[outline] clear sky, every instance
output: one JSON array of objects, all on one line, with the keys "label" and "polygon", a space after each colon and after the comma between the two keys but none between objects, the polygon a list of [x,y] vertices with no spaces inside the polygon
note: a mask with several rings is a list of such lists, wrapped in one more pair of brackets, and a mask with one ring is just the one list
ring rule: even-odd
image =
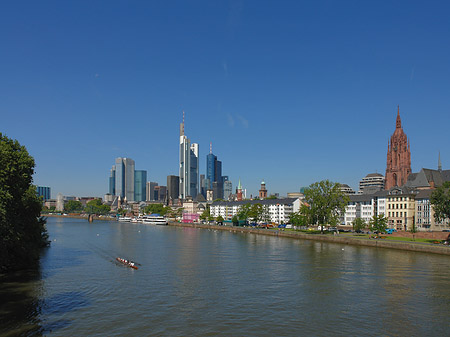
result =
[{"label": "clear sky", "polygon": [[372,172],[385,173],[388,140],[394,131],[398,104],[405,132],[410,140],[413,173],[425,168],[437,168],[439,150],[444,170],[450,168],[450,5],[447,1],[92,1],[3,1],[0,5],[0,132],[24,144],[36,161],[35,184],[52,187],[52,195],[102,196],[107,193],[109,172],[117,156],[135,159],[137,169],[147,170],[149,179],[165,186],[167,174],[178,174],[179,156],[179,126],[183,109],[186,113],[185,134],[200,146],[200,173],[205,173],[209,143],[213,142],[213,151],[223,163],[223,174],[229,176],[235,189],[239,178],[249,194],[255,195],[263,178],[270,193],[284,194],[323,179],[346,183],[356,189],[360,179]]}]

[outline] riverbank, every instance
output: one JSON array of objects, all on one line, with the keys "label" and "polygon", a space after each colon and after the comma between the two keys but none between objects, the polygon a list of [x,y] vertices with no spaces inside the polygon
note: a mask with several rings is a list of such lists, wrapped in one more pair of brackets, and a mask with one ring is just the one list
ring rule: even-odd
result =
[{"label": "riverbank", "polygon": [[[66,218],[83,219],[87,221],[88,221],[88,216],[86,215],[66,214],[68,215],[56,214],[41,214],[41,216],[46,217]],[[107,217],[94,216],[93,219],[94,220],[109,221],[116,221],[116,219],[115,218]]]},{"label": "riverbank", "polygon": [[312,240],[331,243],[338,243],[342,244],[366,246],[381,248],[385,248],[418,252],[433,253],[433,254],[450,255],[450,247],[442,245],[415,242],[395,241],[388,241],[384,239],[378,239],[358,238],[341,235],[334,236],[325,234],[308,234],[300,232],[265,229],[245,227],[224,226],[200,224],[190,224],[174,222],[169,222],[169,226],[185,227],[211,229],[264,235],[284,237],[297,239]]}]

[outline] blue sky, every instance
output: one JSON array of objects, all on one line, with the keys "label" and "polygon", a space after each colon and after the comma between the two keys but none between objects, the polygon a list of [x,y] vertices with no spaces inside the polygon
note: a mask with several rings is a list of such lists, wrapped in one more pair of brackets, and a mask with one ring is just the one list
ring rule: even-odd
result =
[{"label": "blue sky", "polygon": [[148,170],[148,179],[165,185],[167,174],[178,174],[179,130],[183,109],[186,113],[185,134],[200,146],[201,173],[205,172],[209,143],[213,142],[213,151],[223,163],[223,174],[229,176],[235,187],[239,178],[249,194],[255,195],[263,178],[270,193],[284,194],[323,179],[346,183],[356,189],[360,179],[372,172],[385,173],[388,139],[394,130],[398,104],[404,129],[411,143],[413,173],[424,167],[436,169],[439,150],[444,170],[450,167],[449,127],[450,123],[450,26],[448,2],[388,1],[375,2],[355,1],[10,1],[0,3],[0,132],[24,144],[36,160],[35,184],[52,187],[52,195],[101,196],[108,191],[109,170],[118,156],[135,159],[137,169]]}]

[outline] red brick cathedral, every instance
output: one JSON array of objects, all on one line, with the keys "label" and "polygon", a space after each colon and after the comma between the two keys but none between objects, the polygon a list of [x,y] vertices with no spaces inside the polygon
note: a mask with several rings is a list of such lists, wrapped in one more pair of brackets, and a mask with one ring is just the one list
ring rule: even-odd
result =
[{"label": "red brick cathedral", "polygon": [[388,141],[387,163],[385,179],[385,189],[387,190],[395,186],[401,186],[405,184],[409,175],[411,172],[411,162],[410,145],[401,125],[401,120],[398,106],[398,112],[396,122],[396,129],[392,136],[391,135],[390,144]]}]

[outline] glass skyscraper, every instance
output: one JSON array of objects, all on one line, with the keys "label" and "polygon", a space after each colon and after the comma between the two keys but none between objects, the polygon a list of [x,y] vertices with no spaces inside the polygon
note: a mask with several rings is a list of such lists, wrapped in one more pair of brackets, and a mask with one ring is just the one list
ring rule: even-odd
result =
[{"label": "glass skyscraper", "polygon": [[185,199],[188,195],[194,198],[197,196],[198,190],[199,171],[198,170],[199,147],[197,143],[190,144],[190,140],[185,136],[184,131],[184,111],[183,113],[183,123],[180,124],[180,166],[179,185],[180,183],[179,191],[180,195],[179,196],[180,199]]},{"label": "glass skyscraper", "polygon": [[115,185],[114,183],[115,191],[115,195],[125,198],[129,201],[134,201],[135,171],[135,163],[133,159],[127,158],[120,158],[116,158],[115,165],[115,169],[112,169],[112,172],[115,171]]},{"label": "glass skyscraper", "polygon": [[146,199],[146,189],[147,175],[147,171],[143,170],[135,170],[134,179],[135,179],[134,186],[134,201],[145,201]]}]

